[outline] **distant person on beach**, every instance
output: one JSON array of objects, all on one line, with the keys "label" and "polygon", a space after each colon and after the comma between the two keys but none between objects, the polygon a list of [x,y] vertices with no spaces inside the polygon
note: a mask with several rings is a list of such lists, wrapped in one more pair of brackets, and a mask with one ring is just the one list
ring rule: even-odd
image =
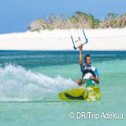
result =
[{"label": "distant person on beach", "polygon": [[77,84],[80,85],[85,84],[85,80],[89,79],[93,82],[91,83],[95,83],[99,84],[99,80],[97,67],[96,69],[95,67],[91,65],[91,56],[88,54],[85,55],[84,59],[84,63],[83,65],[82,58],[82,51],[83,47],[82,44],[79,48],[80,52],[79,53],[79,62],[82,74],[82,79],[77,80]]}]

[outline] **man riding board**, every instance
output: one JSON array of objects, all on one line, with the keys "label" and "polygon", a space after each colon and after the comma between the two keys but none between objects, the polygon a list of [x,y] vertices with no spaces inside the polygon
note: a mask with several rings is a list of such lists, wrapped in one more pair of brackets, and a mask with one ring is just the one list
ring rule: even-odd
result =
[{"label": "man riding board", "polygon": [[82,74],[82,79],[77,80],[77,84],[81,86],[83,84],[85,84],[86,80],[89,80],[90,79],[92,84],[96,84],[94,83],[99,84],[99,80],[97,67],[96,69],[95,67],[91,65],[91,56],[88,54],[85,55],[84,59],[84,63],[83,65],[82,56],[82,51],[83,47],[82,44],[79,48],[80,52],[79,53],[79,62]]}]

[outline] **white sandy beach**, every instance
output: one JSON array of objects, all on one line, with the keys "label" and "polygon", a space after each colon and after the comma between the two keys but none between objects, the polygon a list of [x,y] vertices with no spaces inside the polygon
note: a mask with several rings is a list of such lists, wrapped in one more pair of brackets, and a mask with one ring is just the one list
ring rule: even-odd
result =
[{"label": "white sandy beach", "polygon": [[[79,35],[83,40],[83,35],[82,30],[78,30],[72,29],[70,30],[45,30],[38,32],[32,32],[28,31],[23,33],[2,34],[0,36],[0,50],[73,50],[73,47],[72,42],[70,37],[71,35],[74,37],[75,41]],[[92,30],[90,29],[86,30],[85,28],[86,35],[89,41],[84,47],[84,50],[126,50],[126,28],[122,28],[124,29],[98,29]]]}]

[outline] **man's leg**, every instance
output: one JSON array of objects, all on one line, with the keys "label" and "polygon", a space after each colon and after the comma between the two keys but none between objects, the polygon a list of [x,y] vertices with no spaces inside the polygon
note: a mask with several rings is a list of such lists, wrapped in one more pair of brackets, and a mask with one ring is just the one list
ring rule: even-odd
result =
[{"label": "man's leg", "polygon": [[75,82],[80,86],[81,84],[82,86],[82,80],[80,79]]},{"label": "man's leg", "polygon": [[87,84],[86,83],[86,81],[82,79],[77,80],[76,82],[79,86]]}]

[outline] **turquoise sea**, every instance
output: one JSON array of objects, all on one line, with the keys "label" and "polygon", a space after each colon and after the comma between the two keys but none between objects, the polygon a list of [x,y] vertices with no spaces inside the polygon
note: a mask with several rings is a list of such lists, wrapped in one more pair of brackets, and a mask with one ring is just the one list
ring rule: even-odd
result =
[{"label": "turquoise sea", "polygon": [[[59,92],[76,87],[77,87],[75,81],[80,78],[81,78],[81,74],[79,64],[79,55],[78,51],[0,51],[0,126],[64,126],[90,126],[94,125],[99,126],[125,126],[126,124],[126,60],[126,51],[84,51],[83,56],[88,53],[92,55],[92,65],[98,68],[99,72],[100,82],[100,87],[102,95],[101,100],[96,102],[74,101],[69,102],[65,101],[61,101],[57,96]],[[89,113],[100,114],[105,113],[111,113],[117,115],[123,115],[123,118],[82,118],[82,113]],[[74,117],[70,117],[72,112],[73,116]]]}]

